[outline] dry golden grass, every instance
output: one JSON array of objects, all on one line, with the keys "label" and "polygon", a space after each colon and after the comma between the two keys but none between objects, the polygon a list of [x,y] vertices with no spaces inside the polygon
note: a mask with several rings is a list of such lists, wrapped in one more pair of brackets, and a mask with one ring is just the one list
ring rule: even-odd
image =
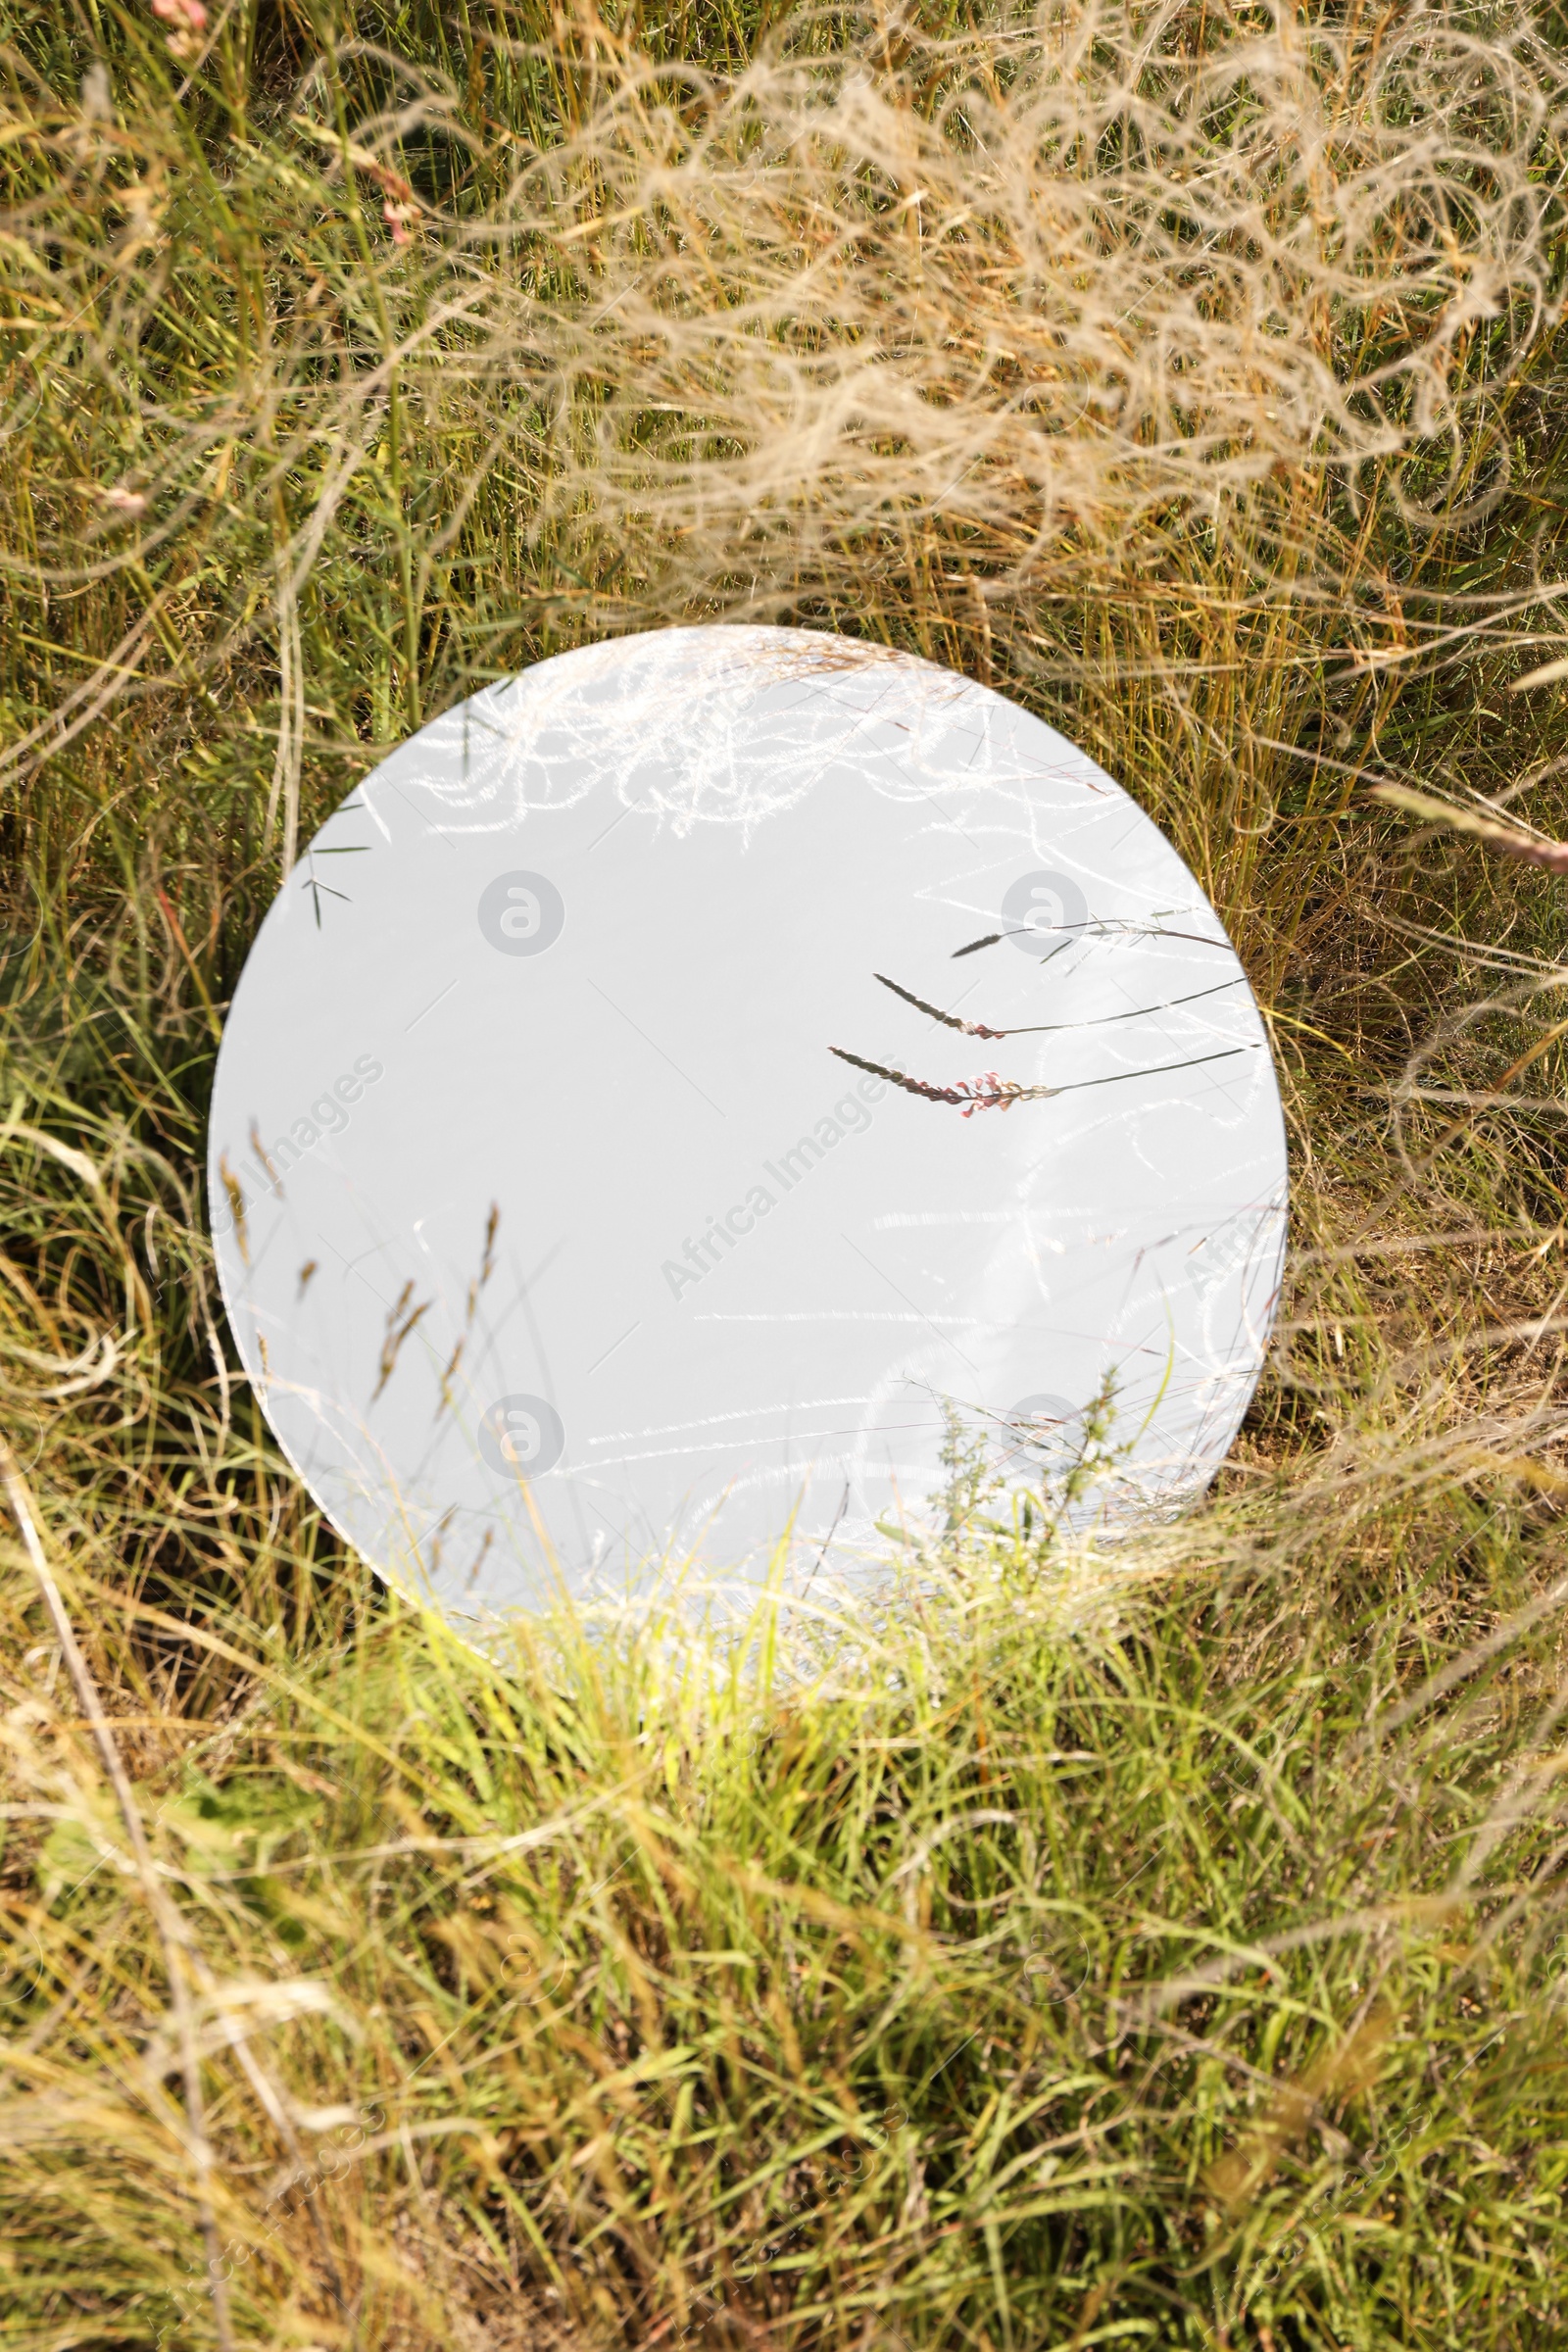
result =
[{"label": "dry golden grass", "polygon": [[[1563,2341],[1564,1434],[1561,881],[1371,805],[1378,780],[1568,835],[1561,691],[1519,681],[1561,655],[1565,61],[1555,21],[1515,9],[1052,5],[1033,12],[587,12],[244,0],[221,10],[16,0],[0,14],[2,1097],[0,1400],[39,1546],[0,1545],[0,2345],[22,2348],[783,2345],[1083,2352],[1090,2346],[1553,2348]],[[943,1560],[904,1561],[877,1622],[819,1629],[763,1608],[741,1641],[642,1622],[530,1625],[488,1663],[379,1592],[292,1484],[225,1348],[196,1183],[215,1038],[250,936],[299,841],[390,742],[480,681],[591,634],[695,615],[788,617],[915,648],[1044,709],[1130,784],[1222,907],[1270,1013],[1292,1127],[1298,1247],[1274,1361],[1232,1465],[1205,1508],[1105,1560],[969,1516]],[[80,1682],[44,1601],[39,1555],[82,1646]]]}]

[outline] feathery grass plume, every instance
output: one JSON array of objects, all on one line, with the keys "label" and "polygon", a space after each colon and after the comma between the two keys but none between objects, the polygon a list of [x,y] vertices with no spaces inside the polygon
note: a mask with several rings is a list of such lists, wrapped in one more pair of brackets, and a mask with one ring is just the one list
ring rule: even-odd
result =
[{"label": "feathery grass plume", "polygon": [[1557,874],[1568,873],[1568,845],[1542,837],[1497,814],[1460,806],[1398,784],[1381,783],[1369,787],[1373,798],[1424,818],[1443,828],[1476,838],[1494,851],[1543,866]]},{"label": "feathery grass plume", "polygon": [[1063,1093],[1179,1071],[1246,1052],[1249,1048],[1234,1048],[1144,1069],[1114,1072],[1099,1078],[1069,1082],[1061,1086],[1026,1085],[991,1070],[974,1079],[961,1079],[943,1087],[867,1060],[836,1046],[828,1049],[839,1058],[923,1100],[960,1105],[965,1119],[978,1109],[997,1107],[1005,1109],[1015,1102],[1052,1099]]}]

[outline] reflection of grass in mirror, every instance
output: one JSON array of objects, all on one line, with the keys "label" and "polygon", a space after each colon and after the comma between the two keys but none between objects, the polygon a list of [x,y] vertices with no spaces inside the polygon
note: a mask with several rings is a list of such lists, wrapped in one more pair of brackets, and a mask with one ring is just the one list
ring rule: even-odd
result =
[{"label": "reflection of grass in mirror", "polygon": [[[1563,2335],[1557,1989],[1564,1205],[1559,880],[1463,842],[1405,855],[1405,819],[1355,805],[1368,775],[1556,840],[1568,834],[1561,696],[1509,686],[1554,662],[1563,522],[1559,37],[1521,15],[1142,16],[1078,2],[1050,20],[770,19],[731,1],[609,28],[588,15],[217,8],[190,57],[150,10],[81,18],[27,0],[7,21],[4,553],[5,1053],[0,1412],[24,1424],[37,1510],[166,1877],[213,1981],[197,2001],[214,2190],[241,2340],[450,2346],[466,2322],[607,2344],[768,2326],[797,2344],[1379,2343],[1550,2344]],[[840,1644],[760,1612],[749,1647],[605,1623],[528,1628],[489,1666],[371,1584],[305,1505],[225,1351],[196,1192],[215,1026],[284,859],[389,742],[482,680],[608,628],[741,612],[831,626],[980,675],[1060,721],[1164,823],[1235,938],[1270,1018],[1292,1122],[1298,1245],[1272,1372],[1211,1504],[1099,1560],[1036,1520],[911,1563],[899,1606],[865,1606]],[[168,1963],[16,1546],[0,1551],[7,1822],[0,1875],[0,2226],[8,2321],[30,2341],[209,2342],[184,2120],[167,2076]],[[1391,2023],[1366,2081],[1345,2060],[1373,2016]]]},{"label": "reflection of grass in mirror", "polygon": [[1240,978],[1173,997],[1150,1005],[1123,1008],[1111,1013],[1064,1023],[1032,1024],[1001,1030],[976,1022],[969,1022],[927,1003],[879,972],[873,975],[883,986],[939,1024],[980,1040],[998,1040],[1020,1035],[1054,1034],[1108,1025],[1147,1016],[1217,995],[1245,985]]},{"label": "reflection of grass in mirror", "polygon": [[1216,1060],[1229,1059],[1253,1048],[1235,1047],[1143,1069],[1112,1072],[1096,1078],[1065,1082],[1058,1086],[1025,1085],[991,1070],[974,1079],[956,1080],[947,1087],[919,1079],[870,1061],[838,1047],[829,1049],[837,1057],[922,1100],[961,1106],[961,1115],[967,1118],[976,1110],[996,1107],[1004,1110],[1018,1102],[1049,1100],[1065,1093],[1145,1077],[1171,1074]]},{"label": "reflection of grass in mirror", "polygon": [[1074,1526],[1076,1507],[1114,1480],[1133,1455],[1140,1431],[1114,1438],[1121,1375],[1113,1365],[1104,1371],[1092,1397],[1075,1409],[1058,1399],[1061,1414],[1013,1416],[995,1427],[993,1416],[976,1417],[944,1399],[943,1486],[938,1498],[949,1545],[1023,1541],[1046,1544]]}]

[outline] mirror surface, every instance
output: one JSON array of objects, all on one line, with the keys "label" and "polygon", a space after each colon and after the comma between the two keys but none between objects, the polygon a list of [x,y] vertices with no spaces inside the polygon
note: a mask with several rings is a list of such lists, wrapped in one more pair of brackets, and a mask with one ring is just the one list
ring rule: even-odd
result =
[{"label": "mirror surface", "polygon": [[1230,1446],[1258,1376],[1284,1250],[1287,1154],[1275,1080],[1257,1005],[1212,908],[1160,832],[1085,754],[1000,695],[929,664],[811,631],[731,626],[663,631],[569,652],[468,700],[394,751],[322,827],[267,914],[236,992],[219,1060],[211,1123],[210,1201],[221,1283],[241,1356],[284,1449],[333,1523],[385,1574],[462,1615],[539,1604],[553,1582],[619,1593],[693,1556],[711,1573],[760,1578],[788,1531],[785,1580],[871,1574],[888,1527],[941,1527],[953,1446],[983,1449],[1005,1517],[1010,1489],[1114,1525],[1176,1507],[1205,1486]]}]

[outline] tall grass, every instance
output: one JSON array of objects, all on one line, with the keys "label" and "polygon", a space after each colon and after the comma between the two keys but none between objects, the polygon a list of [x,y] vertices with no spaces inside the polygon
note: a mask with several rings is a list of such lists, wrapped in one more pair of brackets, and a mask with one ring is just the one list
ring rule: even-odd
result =
[{"label": "tall grass", "polygon": [[[802,2347],[1554,2347],[1564,2339],[1561,2001],[1564,1232],[1561,882],[1367,802],[1389,780],[1568,834],[1561,691],[1520,683],[1561,653],[1565,63],[1554,22],[1516,9],[1053,5],[1030,12],[310,6],[1,5],[0,815],[5,846],[0,1405],[31,1516],[132,1785],[133,1838],[21,1540],[1,1547],[0,2343],[22,2347],[780,2343]],[[1087,743],[1169,830],[1231,925],[1270,1015],[1292,1121],[1298,1245],[1274,1362],[1216,1496],[1180,1525],[1100,1558],[964,1509],[944,1556],[893,1561],[885,1609],[849,1628],[763,1605],[741,1637],[637,1620],[527,1624],[488,1661],[374,1588],[286,1474],[220,1329],[196,1177],[217,1029],[257,920],[308,831],[385,746],[481,681],[590,635],[699,615],[790,618],[908,645],[1013,692]]]}]

